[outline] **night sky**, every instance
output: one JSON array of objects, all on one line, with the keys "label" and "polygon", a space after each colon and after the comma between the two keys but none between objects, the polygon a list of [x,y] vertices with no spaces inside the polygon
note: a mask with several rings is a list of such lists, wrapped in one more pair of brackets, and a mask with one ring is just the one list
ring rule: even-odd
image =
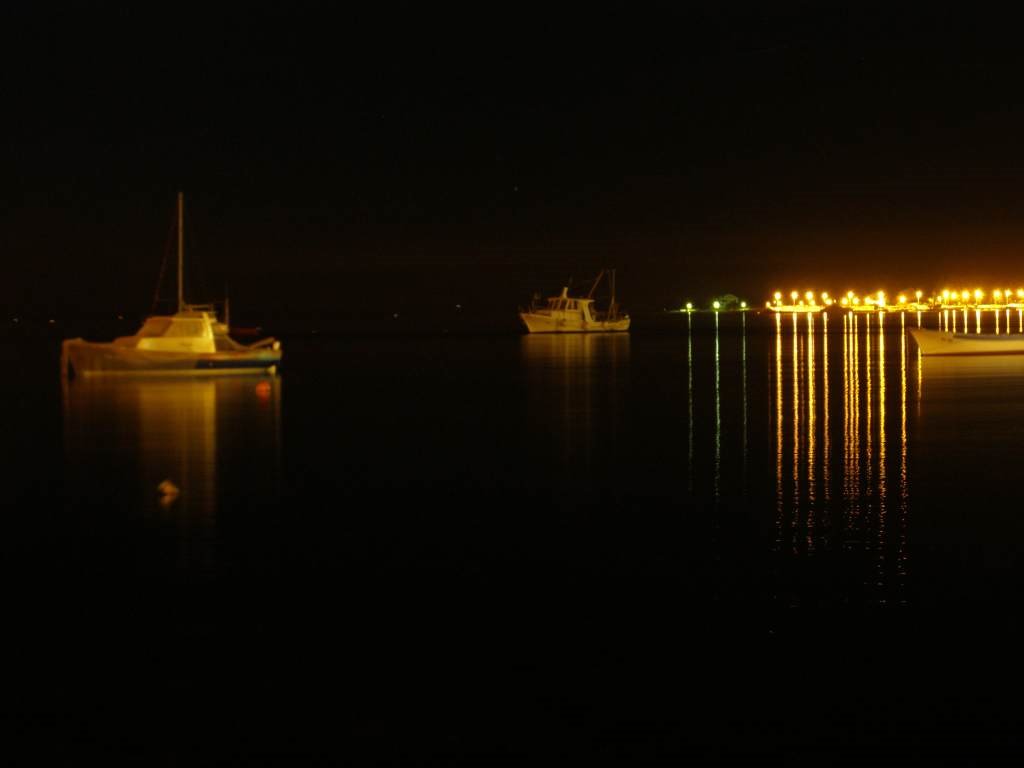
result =
[{"label": "night sky", "polygon": [[179,188],[186,192],[191,297],[198,300],[229,285],[234,312],[269,327],[330,329],[358,317],[372,324],[397,312],[443,325],[456,303],[486,324],[513,314],[535,289],[545,292],[615,265],[623,307],[638,314],[729,291],[760,302],[774,289],[878,290],[1024,284],[1024,87],[1024,59],[1011,21],[949,12],[816,11],[813,4],[772,4],[769,10],[693,5],[674,13],[551,14],[508,5],[472,11],[343,10],[312,6],[216,13],[191,9],[4,11],[0,161],[4,177],[0,237],[5,267],[0,299],[11,313],[67,315],[149,310]]}]

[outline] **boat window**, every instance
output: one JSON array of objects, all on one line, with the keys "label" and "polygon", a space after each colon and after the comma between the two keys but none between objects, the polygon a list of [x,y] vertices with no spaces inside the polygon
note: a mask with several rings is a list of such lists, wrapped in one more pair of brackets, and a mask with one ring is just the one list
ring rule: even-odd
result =
[{"label": "boat window", "polygon": [[164,335],[172,322],[171,317],[151,317],[146,319],[143,326],[136,335],[140,337],[159,337]]},{"label": "boat window", "polygon": [[175,319],[170,326],[164,335],[170,337],[201,337],[206,335],[206,325],[202,320],[182,319]]}]

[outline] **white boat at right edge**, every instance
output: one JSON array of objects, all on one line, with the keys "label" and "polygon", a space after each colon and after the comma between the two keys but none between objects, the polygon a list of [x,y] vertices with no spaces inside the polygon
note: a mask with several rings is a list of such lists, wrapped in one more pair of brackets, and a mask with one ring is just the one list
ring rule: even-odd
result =
[{"label": "white boat at right edge", "polygon": [[909,332],[916,343],[922,356],[993,355],[1024,354],[1024,335],[1014,334],[973,334],[915,328],[909,328]]}]

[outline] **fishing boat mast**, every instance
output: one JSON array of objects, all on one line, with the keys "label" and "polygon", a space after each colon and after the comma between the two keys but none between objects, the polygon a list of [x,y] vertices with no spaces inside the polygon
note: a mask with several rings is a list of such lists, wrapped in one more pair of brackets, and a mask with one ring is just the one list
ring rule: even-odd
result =
[{"label": "fishing boat mast", "polygon": [[183,192],[179,191],[177,201],[178,246],[178,313],[183,312],[185,308],[183,282]]},{"label": "fishing boat mast", "polygon": [[615,269],[611,269],[609,272],[610,276],[611,290],[611,296],[609,308],[609,320],[613,320],[617,318],[617,309],[615,299]]}]

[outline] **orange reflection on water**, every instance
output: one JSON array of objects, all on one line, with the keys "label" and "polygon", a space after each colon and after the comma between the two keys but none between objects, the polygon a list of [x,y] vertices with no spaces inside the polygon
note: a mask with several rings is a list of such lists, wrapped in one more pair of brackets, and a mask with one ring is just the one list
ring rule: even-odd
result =
[{"label": "orange reflection on water", "polygon": [[783,427],[784,423],[783,412],[783,389],[782,338],[781,315],[776,313],[775,370],[775,389],[776,467],[776,544],[781,546],[784,515],[783,466]]},{"label": "orange reflection on water", "polygon": [[800,365],[799,330],[797,322],[797,316],[794,312],[793,319],[792,344],[792,416],[793,420],[792,443],[792,517],[791,524],[796,525],[800,517],[800,501],[801,497],[800,488],[800,408],[801,404],[800,391],[801,369]]},{"label": "orange reflection on water", "polygon": [[[595,444],[592,415],[595,411],[594,402],[599,390],[608,392],[609,396],[601,409],[604,417],[611,423],[618,423],[619,409],[617,380],[630,353],[630,339],[627,333],[541,333],[521,336],[521,354],[532,374],[545,377],[560,398],[560,405],[552,416],[562,419],[562,429],[552,431],[563,460],[568,461],[579,459],[588,464],[593,461]],[[530,388],[530,392],[544,392],[544,401],[537,406],[551,409],[551,388]],[[605,376],[608,386],[599,386],[597,376]],[[607,437],[614,438],[616,431],[612,429]]]},{"label": "orange reflection on water", "polygon": [[878,462],[877,501],[877,533],[875,537],[878,549],[878,586],[884,586],[887,526],[887,483],[886,390],[884,314],[880,316],[878,343]]},{"label": "orange reflection on water", "polygon": [[214,532],[222,482],[231,493],[238,489],[242,473],[233,473],[229,466],[245,465],[246,485],[270,485],[262,491],[273,491],[280,471],[280,380],[275,377],[230,376],[198,379],[121,378],[90,377],[63,382],[64,439],[69,465],[77,475],[75,483],[84,497],[111,493],[103,479],[114,467],[121,501],[133,512],[141,510],[143,516],[175,528],[179,535],[179,564],[185,572],[212,567],[215,559]]},{"label": "orange reflection on water", "polygon": [[865,363],[864,367],[866,384],[865,395],[866,406],[864,410],[865,422],[865,451],[866,461],[864,467],[866,485],[870,492],[873,480],[873,455],[872,402],[873,389],[872,384],[872,336],[869,315],[869,321],[866,325],[865,342]]},{"label": "orange reflection on water", "polygon": [[858,514],[860,490],[859,484],[860,440],[860,385],[859,362],[859,337],[858,318],[853,316],[844,356],[844,421],[846,428],[844,444],[844,497],[848,514]]},{"label": "orange reflection on water", "polygon": [[[786,329],[788,343],[784,355],[781,325],[776,325],[774,373],[775,401],[776,514],[780,550],[806,557],[834,546],[866,554],[864,584],[878,601],[893,600],[906,572],[905,527],[908,503],[908,346],[906,313],[900,313],[897,324],[888,313],[878,312],[867,315],[844,314],[840,348],[833,351],[840,355],[842,400],[830,403],[831,344],[824,322],[809,321]],[[831,473],[831,407],[842,407],[842,458],[837,457],[836,473]],[[898,436],[890,427],[899,418]],[[898,476],[898,486],[891,481]]]},{"label": "orange reflection on water", "polygon": [[823,314],[823,329],[822,342],[823,346],[822,359],[822,394],[823,404],[822,408],[823,420],[823,477],[824,495],[827,502],[831,497],[830,487],[831,483],[831,476],[830,469],[831,461],[829,379],[828,314]]},{"label": "orange reflection on water", "polygon": [[807,397],[807,482],[809,506],[808,511],[808,525],[809,529],[813,527],[813,513],[815,497],[816,423],[815,380],[815,343],[813,318],[809,313],[808,319],[806,377]]},{"label": "orange reflection on water", "polygon": [[897,559],[896,566],[897,578],[902,591],[907,573],[907,524],[909,495],[907,441],[907,356],[907,345],[906,334],[901,334],[900,367],[900,410],[901,428],[900,451],[900,502]]}]

